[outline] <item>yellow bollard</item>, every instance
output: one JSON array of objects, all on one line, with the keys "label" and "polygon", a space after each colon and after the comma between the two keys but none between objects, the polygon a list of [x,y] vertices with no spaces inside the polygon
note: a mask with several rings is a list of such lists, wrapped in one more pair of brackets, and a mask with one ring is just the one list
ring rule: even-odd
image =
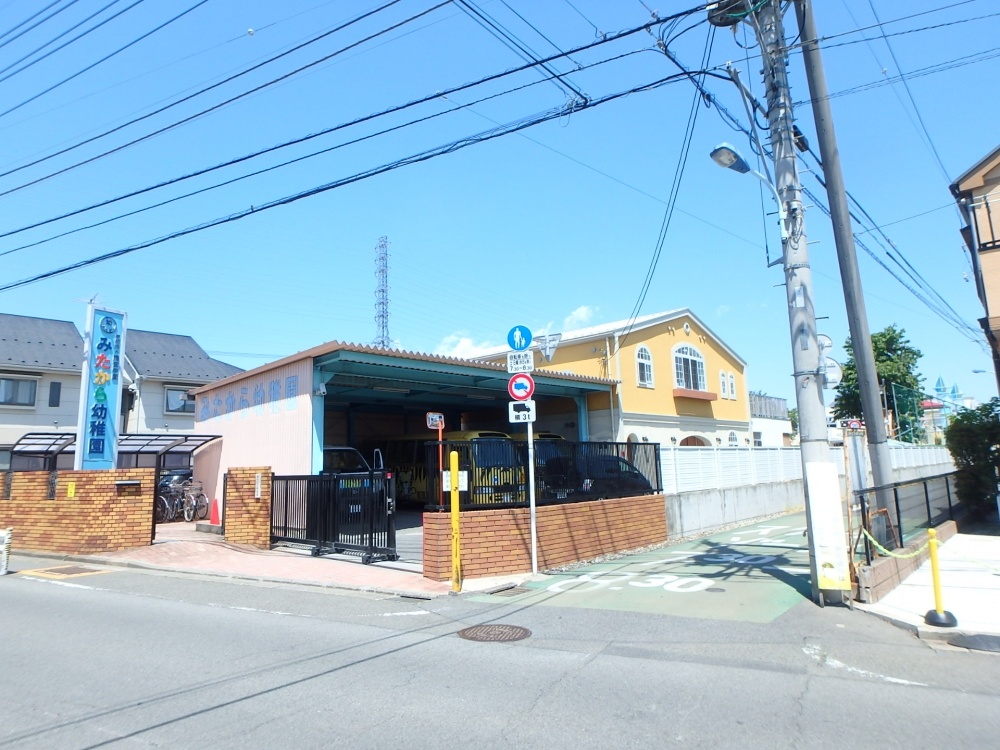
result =
[{"label": "yellow bollard", "polygon": [[931,568],[935,608],[927,612],[925,619],[925,624],[941,627],[957,627],[957,620],[953,614],[943,610],[937,549],[938,543],[935,529],[928,529],[928,544]]},{"label": "yellow bollard", "polygon": [[460,505],[459,482],[459,459],[457,451],[450,451],[450,457],[451,496],[450,500],[452,537],[452,592],[460,592],[462,587],[462,579],[460,545],[460,526],[459,519]]}]

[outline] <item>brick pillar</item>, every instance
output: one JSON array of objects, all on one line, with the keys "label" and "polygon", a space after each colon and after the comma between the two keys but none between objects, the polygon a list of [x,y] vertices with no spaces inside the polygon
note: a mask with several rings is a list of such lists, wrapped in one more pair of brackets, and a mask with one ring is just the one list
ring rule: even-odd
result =
[{"label": "brick pillar", "polygon": [[[226,492],[224,500],[224,536],[226,540],[234,543],[245,544],[263,549],[270,549],[271,497],[271,483],[272,475],[270,467],[230,468],[226,481]],[[260,475],[260,494],[256,496],[257,475]]]}]

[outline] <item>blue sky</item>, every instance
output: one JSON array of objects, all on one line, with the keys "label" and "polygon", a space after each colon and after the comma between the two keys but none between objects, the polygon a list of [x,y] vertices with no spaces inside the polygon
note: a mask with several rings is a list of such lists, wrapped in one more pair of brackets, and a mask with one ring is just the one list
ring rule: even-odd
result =
[{"label": "blue sky", "polygon": [[[441,92],[526,64],[472,16],[478,10],[542,58],[645,24],[654,5],[636,0],[499,0],[441,5],[432,0],[383,3],[239,0],[117,2],[50,46],[43,46],[107,4],[106,0],[81,0],[31,29],[42,3],[17,0],[0,4],[0,173],[0,265],[0,287],[256,208],[249,216],[0,293],[0,312],[84,322],[87,299],[128,312],[130,327],[193,335],[213,356],[246,368],[331,340],[369,344],[375,337],[375,248],[381,235],[390,240],[390,336],[401,349],[464,355],[502,344],[511,326],[524,323],[537,334],[625,319],[634,312],[657,246],[678,164],[684,164],[676,204],[640,314],[689,307],[748,362],[749,387],[793,400],[782,270],[765,266],[765,235],[772,259],[780,247],[771,200],[752,177],[723,171],[707,158],[714,145],[729,140],[750,157],[750,142],[713,108],[698,106],[688,152],[682,148],[696,90],[686,78],[583,110],[573,108],[574,90],[595,101],[671,77],[679,70],[656,46],[657,34],[687,69],[736,67],[757,97],[763,92],[752,34],[745,25],[710,35],[703,11],[551,62],[561,81],[533,68],[447,95]],[[854,227],[880,261],[900,275],[908,264],[961,322],[945,321],[858,247],[871,330],[897,324],[924,355],[920,367],[929,389],[939,377],[982,401],[996,394],[991,362],[975,321],[982,316],[948,184],[997,145],[1000,9],[991,1],[824,0],[816,10],[847,187],[896,247],[866,226]],[[835,250],[827,218],[808,199],[806,219],[820,328],[839,346],[849,335]],[[431,100],[166,187],[30,229],[24,227],[426,97]],[[361,180],[358,175],[547,112],[550,121]],[[744,128],[748,122],[733,84],[709,77],[704,85]],[[120,219],[124,214],[326,149],[324,153]],[[800,55],[790,56],[793,100],[808,100]],[[259,207],[342,179],[347,184],[264,211]],[[122,15],[35,64],[28,63],[122,9]],[[816,148],[810,108],[806,103],[796,109],[797,123]],[[660,18],[692,8],[685,2],[656,3]],[[825,193],[808,171],[802,183],[825,202]],[[166,127],[165,131],[103,157],[106,152]],[[789,40],[794,37],[794,12],[785,17]]]}]

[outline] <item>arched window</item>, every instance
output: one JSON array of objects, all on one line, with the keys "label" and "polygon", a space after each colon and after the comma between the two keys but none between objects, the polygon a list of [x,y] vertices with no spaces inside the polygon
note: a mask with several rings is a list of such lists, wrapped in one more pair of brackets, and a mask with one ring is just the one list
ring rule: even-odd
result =
[{"label": "arched window", "polygon": [[729,393],[729,399],[737,399],[736,391],[735,376],[733,372],[728,373]]},{"label": "arched window", "polygon": [[728,443],[729,447],[738,447],[739,443],[737,434],[733,431],[730,431],[728,437]]},{"label": "arched window", "polygon": [[721,398],[725,399],[729,399],[728,388],[728,382],[726,374],[724,371],[720,371],[719,376],[719,385],[720,389],[719,394]]},{"label": "arched window", "polygon": [[637,381],[639,386],[644,387],[654,387],[652,354],[646,346],[639,346],[636,353],[637,369]]},{"label": "arched window", "polygon": [[675,384],[677,388],[702,391],[706,390],[704,359],[700,352],[692,346],[686,345],[681,345],[674,350],[675,377]]}]

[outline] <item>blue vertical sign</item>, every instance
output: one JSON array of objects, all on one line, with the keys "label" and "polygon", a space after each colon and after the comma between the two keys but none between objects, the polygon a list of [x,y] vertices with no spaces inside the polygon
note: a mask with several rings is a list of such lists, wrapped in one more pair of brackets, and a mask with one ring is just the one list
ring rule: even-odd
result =
[{"label": "blue vertical sign", "polygon": [[122,385],[121,368],[124,351],[126,326],[125,313],[89,306],[81,384],[81,404],[78,423],[76,455],[74,464],[76,469],[112,469],[116,467],[118,430]]}]

